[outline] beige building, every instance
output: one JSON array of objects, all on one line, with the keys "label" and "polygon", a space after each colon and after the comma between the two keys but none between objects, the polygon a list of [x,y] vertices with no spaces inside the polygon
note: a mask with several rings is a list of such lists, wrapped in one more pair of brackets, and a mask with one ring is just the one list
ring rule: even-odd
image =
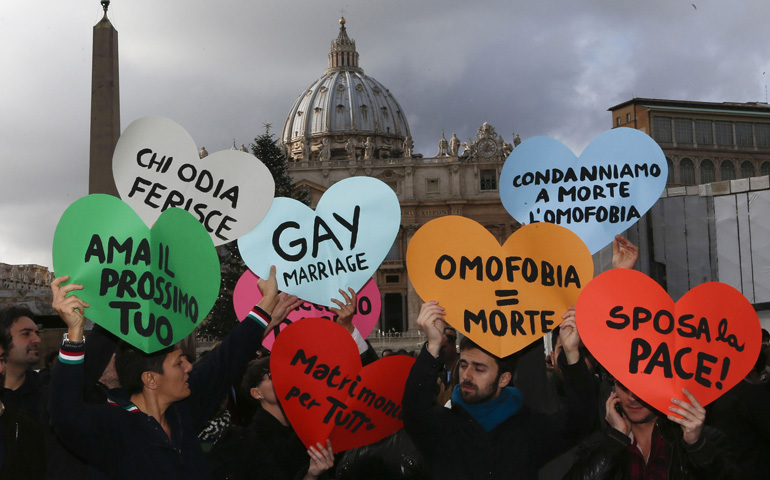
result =
[{"label": "beige building", "polygon": [[405,259],[408,242],[419,227],[434,218],[452,214],[471,218],[484,225],[502,242],[518,227],[518,223],[509,215],[500,202],[498,184],[502,165],[514,147],[485,122],[476,132],[463,132],[474,136],[463,142],[454,134],[447,140],[443,132],[435,156],[429,158],[415,152],[405,113],[391,92],[359,67],[355,42],[348,37],[344,19],[340,19],[339,36],[332,41],[328,67],[322,76],[300,94],[288,114],[282,130],[281,140],[286,150],[294,180],[311,188],[313,207],[325,191],[337,181],[353,176],[368,176],[379,179],[391,186],[399,198],[402,212],[401,228],[393,246],[376,275],[382,296],[381,331],[400,332],[417,329],[416,320],[422,302],[408,280]]},{"label": "beige building", "polygon": [[662,147],[669,165],[669,185],[695,185],[768,175],[770,171],[770,106],[765,103],[717,103],[635,98],[608,109],[612,115],[613,127],[630,127],[646,132]]}]

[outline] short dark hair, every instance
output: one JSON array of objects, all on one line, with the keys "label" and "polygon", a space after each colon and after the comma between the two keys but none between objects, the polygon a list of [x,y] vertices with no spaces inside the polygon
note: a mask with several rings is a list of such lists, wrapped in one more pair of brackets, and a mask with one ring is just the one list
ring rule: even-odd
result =
[{"label": "short dark hair", "polygon": [[763,343],[768,341],[769,339],[770,341],[770,332],[768,332],[768,330],[763,328],[762,331],[762,341]]},{"label": "short dark hair", "polygon": [[497,377],[499,378],[504,373],[508,372],[513,376],[515,371],[518,357],[514,354],[501,358],[500,358],[484,349],[470,339],[465,335],[460,341],[459,350],[461,353],[465,350],[473,349],[477,349],[492,357],[495,361],[498,367],[498,372]]},{"label": "short dark hair", "polygon": [[241,389],[241,393],[248,402],[252,404],[259,404],[259,402],[251,396],[250,390],[255,387],[259,386],[263,380],[265,374],[270,371],[269,365],[270,357],[266,356],[252,363],[247,369],[241,381],[240,387]]},{"label": "short dark hair", "polygon": [[144,385],[141,377],[144,372],[150,371],[163,374],[163,364],[167,355],[177,349],[176,344],[150,354],[145,353],[125,342],[121,342],[116,353],[115,364],[115,369],[121,385],[129,395],[133,395],[142,392]]},{"label": "short dark hair", "polygon": [[11,306],[0,311],[0,330],[9,338],[9,342],[13,340],[10,337],[10,330],[13,324],[21,317],[28,317],[34,321],[34,314],[28,307]]},{"label": "short dark hair", "polygon": [[9,344],[10,342],[9,337],[4,331],[0,329],[0,348],[2,348],[6,354],[6,356],[9,350]]}]

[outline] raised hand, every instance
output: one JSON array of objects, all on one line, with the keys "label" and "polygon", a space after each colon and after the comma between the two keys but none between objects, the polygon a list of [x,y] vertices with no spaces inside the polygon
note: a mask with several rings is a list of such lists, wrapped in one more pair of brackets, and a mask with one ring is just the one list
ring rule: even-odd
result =
[{"label": "raised hand", "polygon": [[667,418],[672,421],[679,424],[683,431],[683,438],[686,443],[692,445],[700,438],[705,420],[706,411],[692,394],[685,388],[681,390],[689,398],[689,403],[672,397],[672,403],[676,406],[669,406],[669,410],[677,415],[668,414]]},{"label": "raised hand", "polygon": [[633,268],[638,258],[639,251],[637,246],[621,235],[616,235],[616,236],[612,243],[613,247],[613,251],[612,264],[613,268]]},{"label": "raised hand", "polygon": [[262,278],[259,278],[258,287],[263,296],[258,305],[261,308],[268,314],[272,315],[273,311],[278,303],[279,299],[278,294],[278,290],[276,276],[276,267],[271,265],[269,277],[266,280]]},{"label": "raised hand", "polygon": [[74,342],[78,342],[82,340],[84,324],[84,310],[91,305],[82,300],[74,294],[67,296],[71,291],[84,289],[83,285],[75,284],[70,284],[62,286],[60,285],[69,279],[69,275],[56,278],[51,284],[53,297],[52,306],[57,312],[62,319],[68,326],[68,338]]},{"label": "raised hand", "polygon": [[308,471],[304,478],[307,480],[315,479],[321,476],[323,473],[334,465],[334,454],[331,443],[327,438],[326,444],[326,448],[319,443],[309,448],[307,452],[310,457],[310,463]]},{"label": "raised hand", "polygon": [[333,298],[330,300],[340,308],[330,307],[330,311],[336,314],[337,318],[336,322],[348,330],[348,332],[353,333],[354,329],[352,322],[353,316],[355,315],[357,306],[357,297],[356,293],[352,288],[348,287],[349,296],[343,289],[338,290],[345,300],[345,303]]},{"label": "raised hand", "polygon": [[284,321],[288,314],[292,311],[301,306],[304,302],[294,295],[290,295],[284,292],[280,292],[278,296],[278,303],[274,309],[272,315],[273,321],[279,324]]},{"label": "raised hand", "polygon": [[580,342],[580,337],[575,322],[575,307],[571,305],[562,317],[564,319],[560,325],[559,337],[561,340],[568,364],[573,365],[579,360],[580,356],[579,350]]},{"label": "raised hand", "polygon": [[438,357],[439,352],[443,336],[443,332],[446,325],[444,318],[446,314],[445,309],[439,305],[437,301],[429,301],[422,305],[417,321],[418,325],[426,334],[428,341],[427,347],[429,351],[434,357]]}]

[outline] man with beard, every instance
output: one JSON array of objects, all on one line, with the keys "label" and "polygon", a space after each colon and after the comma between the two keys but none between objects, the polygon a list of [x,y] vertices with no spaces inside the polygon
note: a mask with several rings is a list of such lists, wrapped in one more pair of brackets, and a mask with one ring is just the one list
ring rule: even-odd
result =
[{"label": "man with beard", "polygon": [[523,404],[523,396],[519,390],[509,385],[512,379],[513,365],[512,358],[498,359],[465,337],[460,343],[459,382],[453,393],[451,409],[434,405],[433,392],[436,376],[443,364],[441,348],[445,311],[436,301],[424,303],[417,321],[428,340],[417,359],[406,383],[402,407],[405,427],[431,467],[435,478],[475,478],[536,479],[540,467],[590,430],[596,411],[595,396],[590,375],[578,348],[580,340],[574,321],[574,309],[565,313],[560,332],[564,350],[559,358],[560,366],[565,373],[566,408],[550,415],[537,412]]},{"label": "man with beard", "polygon": [[[42,426],[31,417],[16,409],[0,402],[0,478],[7,480],[30,480],[43,479],[46,473],[45,450]],[[0,391],[3,387],[5,379],[6,353],[8,349],[8,339],[0,330]]]},{"label": "man with beard", "polygon": [[736,478],[734,466],[724,459],[704,433],[706,411],[687,389],[681,389],[690,402],[674,399],[665,418],[616,380],[615,387],[606,402],[606,417],[608,428],[589,437],[582,447],[580,458],[564,478],[569,479],[627,479],[631,480],[662,479],[672,480],[685,479],[715,479]]},{"label": "man with beard", "polygon": [[3,397],[6,404],[14,407],[36,418],[42,418],[44,410],[40,404],[45,392],[45,388],[37,373],[32,370],[40,360],[40,343],[39,330],[33,319],[34,315],[29,309],[21,307],[9,307],[0,312],[0,330],[10,341],[7,353],[5,387],[3,391]]}]

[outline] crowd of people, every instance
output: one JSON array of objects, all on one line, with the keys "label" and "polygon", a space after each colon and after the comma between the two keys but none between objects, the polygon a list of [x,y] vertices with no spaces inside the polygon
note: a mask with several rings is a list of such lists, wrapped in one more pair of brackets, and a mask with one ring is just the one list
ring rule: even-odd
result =
[{"label": "crowd of people", "polygon": [[[350,479],[483,479],[770,479],[765,457],[770,450],[770,384],[767,370],[770,335],[763,329],[763,347],[753,370],[741,382],[705,408],[686,388],[681,399],[673,399],[668,412],[656,411],[603,369],[581,342],[573,307],[564,312],[560,326],[549,335],[551,353],[544,359],[542,341],[506,358],[497,358],[466,337],[461,338],[446,321],[444,308],[436,300],[423,303],[417,322],[427,337],[405,382],[402,410],[404,428],[373,444],[338,453],[330,440],[306,448],[293,429],[273,386],[269,354],[260,343],[302,301],[277,290],[275,270],[258,284],[263,298],[215,349],[195,363],[178,344],[148,355],[97,327],[84,331],[88,305],[77,296],[82,287],[61,276],[52,283],[53,305],[67,326],[56,364],[48,371],[33,371],[40,360],[40,338],[32,311],[14,306],[0,312],[0,378],[3,382],[0,412],[0,479],[306,479],[327,478]],[[364,365],[377,360],[377,353],[352,324],[357,295],[350,289],[335,300],[337,320],[353,337]],[[639,253],[631,243],[619,236],[613,244],[613,267],[633,268]]]}]

